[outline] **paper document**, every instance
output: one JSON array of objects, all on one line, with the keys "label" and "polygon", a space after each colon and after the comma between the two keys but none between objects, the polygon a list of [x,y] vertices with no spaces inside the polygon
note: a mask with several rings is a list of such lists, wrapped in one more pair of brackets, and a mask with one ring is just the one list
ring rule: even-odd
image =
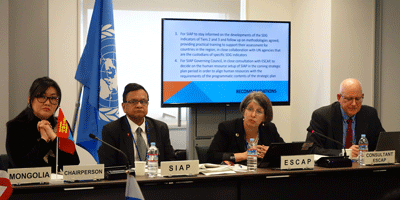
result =
[{"label": "paper document", "polygon": [[243,165],[236,164],[233,166],[223,165],[204,163],[206,164],[200,164],[199,167],[199,172],[207,176],[210,175],[228,174],[232,173],[241,172],[247,172],[247,167]]},{"label": "paper document", "polygon": [[325,155],[315,154],[314,155],[314,162],[317,162],[320,158],[325,157],[329,157]]}]

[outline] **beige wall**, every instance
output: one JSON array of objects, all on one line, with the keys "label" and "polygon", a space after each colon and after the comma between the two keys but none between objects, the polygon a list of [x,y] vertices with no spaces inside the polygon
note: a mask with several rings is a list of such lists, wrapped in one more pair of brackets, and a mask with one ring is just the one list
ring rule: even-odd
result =
[{"label": "beige wall", "polygon": [[70,0],[66,1],[52,0],[48,0],[49,4],[49,77],[57,81],[63,93],[62,101],[60,107],[61,107],[66,118],[72,125],[75,108],[75,104],[77,103],[78,95],[78,82],[74,79],[76,70],[80,57],[78,46],[79,32],[79,4],[80,0]]},{"label": "beige wall", "polygon": [[335,101],[339,90],[339,86],[343,79],[351,77],[359,79],[362,84],[363,90],[365,97],[363,104],[373,106],[374,87],[374,58],[375,16],[375,0],[354,0],[350,1],[346,0],[332,0],[332,38],[331,75],[331,101]]},{"label": "beige wall", "polygon": [[399,89],[400,81],[400,42],[399,32],[400,28],[400,13],[398,12],[400,9],[400,1],[396,0],[387,0],[381,1],[382,11],[382,25],[381,23],[382,38],[381,64],[382,68],[381,75],[381,84],[378,103],[380,104],[380,111],[382,124],[386,131],[400,131],[400,105],[399,101],[400,95]]},{"label": "beige wall", "polygon": [[9,98],[8,100],[9,92],[9,80],[8,76],[9,72],[9,44],[8,37],[9,27],[8,18],[9,20],[8,13],[9,15],[8,8],[8,4],[9,6],[8,0],[0,0],[0,47],[1,45],[0,52],[0,71],[3,73],[0,73],[0,88],[1,86],[0,95],[3,97],[0,103],[0,155],[6,152],[5,148],[6,132],[6,127],[5,125],[8,120],[9,110]]}]

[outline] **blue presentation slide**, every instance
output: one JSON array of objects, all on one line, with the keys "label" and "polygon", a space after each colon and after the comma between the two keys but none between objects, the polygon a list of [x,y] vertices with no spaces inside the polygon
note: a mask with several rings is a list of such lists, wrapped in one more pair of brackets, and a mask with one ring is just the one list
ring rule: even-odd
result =
[{"label": "blue presentation slide", "polygon": [[163,19],[162,73],[163,89],[163,104],[196,103],[240,103],[246,95],[253,91],[262,91],[269,97],[272,102],[289,102],[290,58],[290,22],[238,21],[210,20],[189,20]]}]

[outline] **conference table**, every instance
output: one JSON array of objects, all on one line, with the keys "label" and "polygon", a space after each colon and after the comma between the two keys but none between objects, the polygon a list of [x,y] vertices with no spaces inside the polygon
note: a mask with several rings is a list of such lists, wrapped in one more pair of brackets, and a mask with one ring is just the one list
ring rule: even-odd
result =
[{"label": "conference table", "polygon": [[[258,168],[256,172],[239,172],[232,174],[211,175],[207,176],[201,174],[194,176],[149,178],[145,176],[137,176],[136,179],[141,189],[145,199],[199,199],[203,200],[216,199],[298,199],[379,199],[388,194],[400,189],[400,164],[372,166],[360,166],[354,162],[352,167],[334,168],[325,168],[317,166],[313,169],[301,170],[286,170]],[[13,193],[10,199],[124,199],[125,195],[126,179],[122,180],[104,180],[88,182],[61,183],[55,183],[36,185],[13,185]]]}]

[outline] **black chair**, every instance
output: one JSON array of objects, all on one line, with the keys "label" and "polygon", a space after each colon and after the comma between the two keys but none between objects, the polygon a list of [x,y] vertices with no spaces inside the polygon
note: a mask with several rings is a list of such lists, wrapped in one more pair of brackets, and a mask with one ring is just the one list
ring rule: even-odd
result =
[{"label": "black chair", "polygon": [[186,150],[182,149],[178,149],[174,151],[176,159],[177,160],[187,160],[186,154]]},{"label": "black chair", "polygon": [[7,154],[1,154],[0,157],[0,170],[4,170],[7,171],[8,169],[9,159]]},{"label": "black chair", "polygon": [[199,162],[200,163],[207,163],[207,152],[209,148],[208,146],[195,146],[195,150],[196,149]]}]

